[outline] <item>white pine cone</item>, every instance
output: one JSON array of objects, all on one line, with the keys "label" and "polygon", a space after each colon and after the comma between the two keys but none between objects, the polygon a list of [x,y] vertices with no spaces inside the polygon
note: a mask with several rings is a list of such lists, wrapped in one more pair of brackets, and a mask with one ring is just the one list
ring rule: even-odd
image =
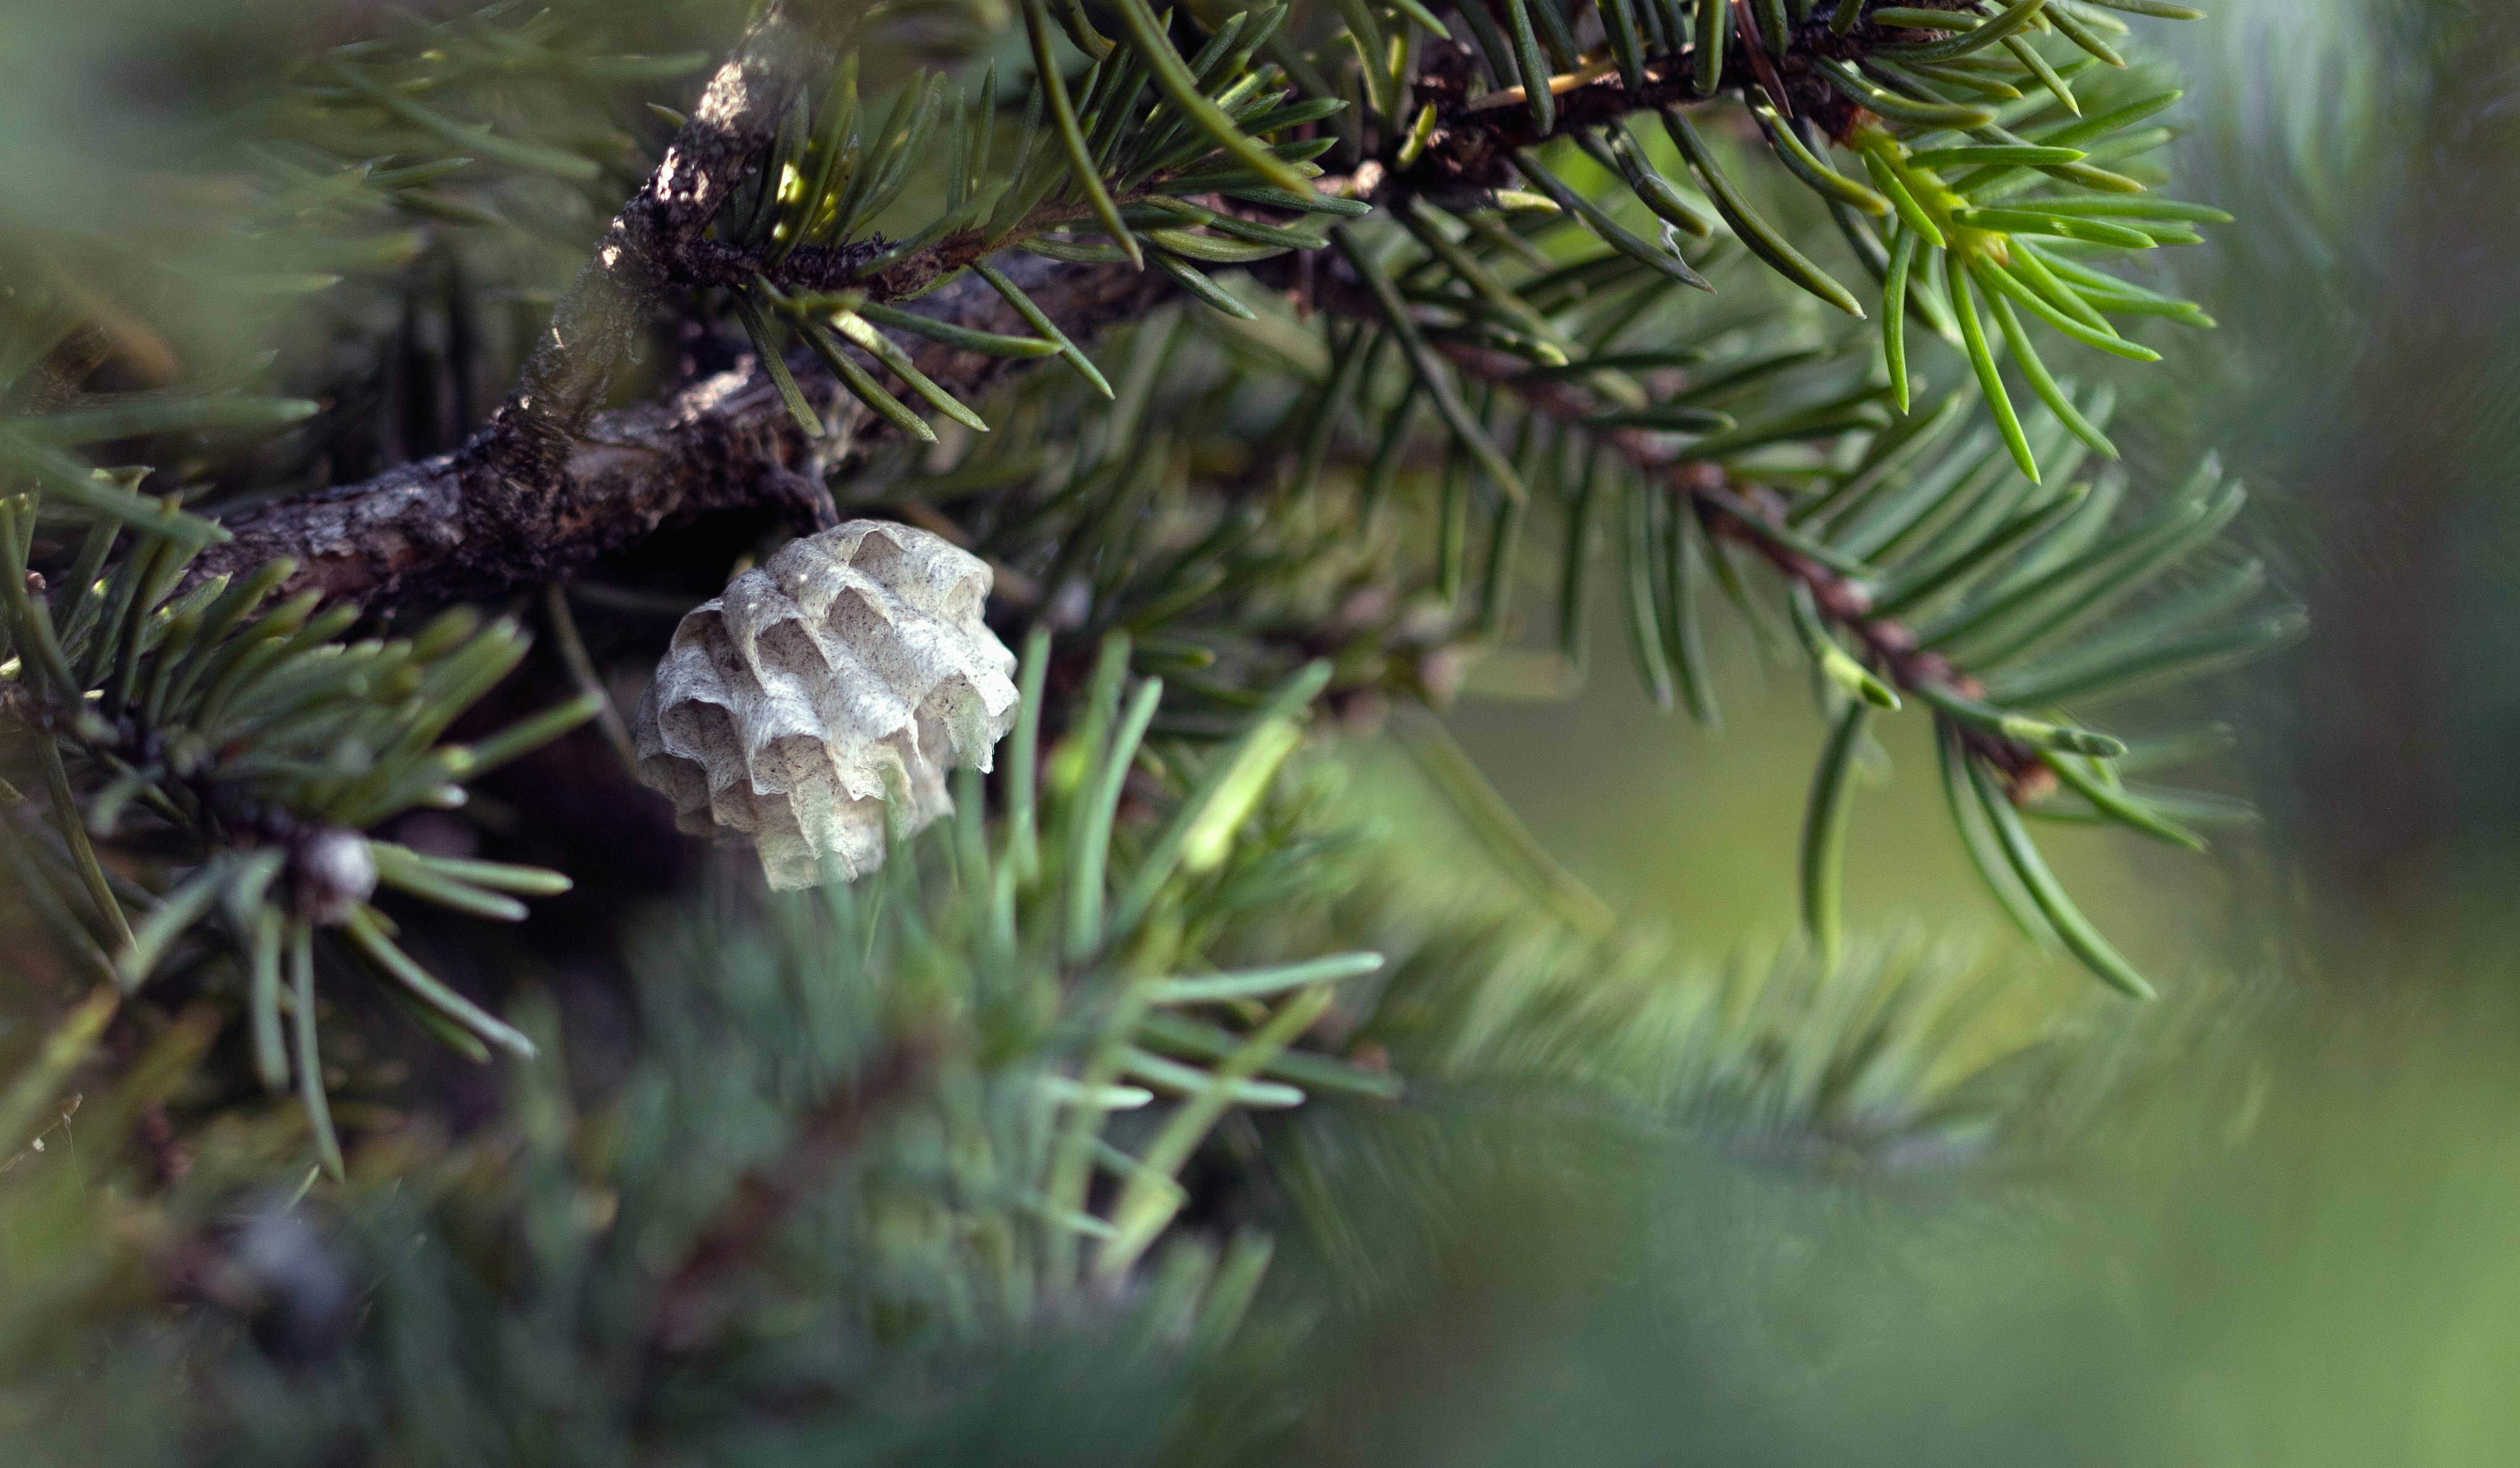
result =
[{"label": "white pine cone", "polygon": [[849,880],[882,864],[888,786],[914,830],[951,811],[945,772],[960,764],[991,769],[993,747],[1012,725],[1018,696],[1011,677],[1016,659],[981,620],[993,578],[986,563],[932,533],[891,522],[856,520],[791,543],[684,617],[636,714],[635,746],[646,780],[675,800],[679,827],[696,835],[722,827],[750,834],[773,888],[809,887],[835,875]]}]

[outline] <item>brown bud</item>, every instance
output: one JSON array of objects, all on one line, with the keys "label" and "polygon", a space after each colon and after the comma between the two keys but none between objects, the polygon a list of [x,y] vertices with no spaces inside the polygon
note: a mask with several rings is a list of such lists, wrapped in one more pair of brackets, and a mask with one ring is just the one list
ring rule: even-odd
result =
[{"label": "brown bud", "polygon": [[2044,764],[2035,764],[2018,770],[2011,780],[2010,797],[2016,806],[2027,807],[2053,795],[2059,787],[2059,781],[2054,773]]}]

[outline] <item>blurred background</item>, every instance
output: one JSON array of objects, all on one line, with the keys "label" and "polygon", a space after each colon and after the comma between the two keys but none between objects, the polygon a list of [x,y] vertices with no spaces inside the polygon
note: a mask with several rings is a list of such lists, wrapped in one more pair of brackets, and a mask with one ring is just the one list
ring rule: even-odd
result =
[{"label": "blurred background", "polygon": [[[2039,1180],[2061,1191],[1912,1179],[1881,1190],[1758,1171],[1787,1204],[1698,1156],[1637,1172],[1630,1193],[1534,1205],[1493,1258],[1543,1259],[1561,1295],[1484,1332],[1483,1376],[1426,1390],[1416,1424],[1341,1418],[1378,1449],[1403,1433],[1425,1462],[1542,1462],[1551,1422],[1602,1422],[1600,1462],[2479,1464],[2520,1461],[2520,1029],[2511,1001],[2520,882],[2520,8],[2496,0],[2214,0],[2209,22],[2147,30],[2185,81],[2175,189],[2240,216],[2168,268],[2222,326],[2181,338],[2164,370],[2123,374],[2138,475],[2175,476],[2211,451],[2253,491],[2248,536],[2316,623],[2308,643],[2225,678],[2212,699],[2239,735],[2230,777],[2265,813],[2261,827],[2221,835],[2211,867],[2116,835],[2044,837],[2096,916],[2174,990],[2219,993],[2208,1040],[2145,1045],[2153,1063]],[[1598,675],[1574,708],[1464,700],[1450,726],[1549,849],[1616,910],[1704,961],[1792,933],[1795,830],[1770,814],[1800,800],[1822,738],[1806,690],[1739,637],[1731,647],[1722,734],[1655,713],[1628,677]],[[1918,748],[1888,722],[1900,778],[1860,795],[1847,870],[1850,922],[1973,933],[2028,971],[2040,968],[1967,874]],[[1505,1384],[1559,1403],[1510,1435],[1478,1407]],[[1475,1261],[1450,1259],[1460,1272],[1433,1292],[1476,1322]],[[1679,1299],[1576,1282],[1661,1280]]]}]

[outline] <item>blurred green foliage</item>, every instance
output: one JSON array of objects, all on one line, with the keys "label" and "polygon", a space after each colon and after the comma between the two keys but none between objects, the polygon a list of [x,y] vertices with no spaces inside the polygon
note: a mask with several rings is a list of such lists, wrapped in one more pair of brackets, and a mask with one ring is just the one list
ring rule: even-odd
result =
[{"label": "blurred green foliage", "polygon": [[1323,1462],[1446,1463],[2335,1464],[2482,1465],[2509,1461],[2520,1440],[2508,1380],[2520,1335],[2514,1316],[2512,1010],[2498,1001],[2436,1009],[2260,1016],[2245,1043],[2231,1030],[2192,1033],[2112,1095],[2105,1119],[2050,1138],[2034,1161],[1960,1170],[1930,1161],[1859,1176],[1782,1157],[1707,1149],[1697,1137],[1458,1100],[1418,1129],[1378,1137],[1317,1120],[1306,1135],[1310,1187],[1363,1201],[1365,1276],[1297,1256],[1281,1268],[1331,1272],[1351,1293],[1310,1344],[1319,1397],[1292,1457]]},{"label": "blurred green foliage", "polygon": [[2520,138],[2511,98],[2520,33],[2509,6],[2461,0],[2330,0],[2235,5],[2195,51],[2202,80],[2182,160],[2205,194],[2252,222],[2182,264],[2182,277],[2224,324],[2210,347],[2174,368],[2175,384],[2129,381],[2172,461],[2209,440],[2269,495],[2271,549],[2332,635],[2256,689],[2247,757],[2285,850],[2299,854],[2311,886],[2275,895],[2263,916],[2299,941],[2287,960],[2351,984],[2429,985],[2424,973],[2494,966],[2508,926],[2520,796],[2503,754],[2520,701],[2512,677],[2520,527],[2511,487],[2520,456],[2520,248],[2507,223],[2520,200]]}]

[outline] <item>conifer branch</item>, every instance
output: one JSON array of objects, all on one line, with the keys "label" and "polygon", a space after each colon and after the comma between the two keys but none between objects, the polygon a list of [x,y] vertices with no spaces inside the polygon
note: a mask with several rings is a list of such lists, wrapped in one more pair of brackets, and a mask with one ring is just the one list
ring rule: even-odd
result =
[{"label": "conifer branch", "polygon": [[608,393],[619,363],[630,354],[645,328],[654,295],[759,157],[804,84],[845,30],[837,6],[795,6],[780,1],[764,9],[735,53],[714,74],[692,116],[679,130],[642,188],[615,216],[521,370],[516,388],[467,454],[493,474],[547,476],[558,467]]},{"label": "conifer branch", "polygon": [[[1244,322],[1257,313],[1200,266],[1252,266],[1255,280],[1400,346],[1413,383],[1382,426],[1373,482],[1388,482],[1418,391],[1500,500],[1479,624],[1497,636],[1528,492],[1488,406],[1505,398],[1627,462],[1626,580],[1641,668],[1667,707],[1678,684],[1700,719],[1715,716],[1687,577],[1700,531],[1750,546],[1778,568],[1839,734],[1816,785],[1806,863],[1813,933],[1833,942],[1835,834],[1862,724],[1842,702],[1925,702],[1943,727],[1954,804],[1980,808],[1973,857],[2009,864],[2056,935],[2119,988],[2149,992],[2057,889],[2016,814],[2064,787],[2110,820],[2189,846],[2198,839],[2115,784],[2122,740],[2060,721],[2061,701],[2209,667],[2291,637],[2290,615],[2195,629],[2231,607],[2223,588],[2158,609],[2186,635],[2151,648],[2125,634],[2026,668],[2006,665],[2077,620],[2075,582],[2123,598],[2210,538],[2240,501],[2189,495],[2093,550],[2116,500],[2070,485],[2083,453],[2113,459],[2104,392],[2084,402],[2044,364],[2024,319],[2119,358],[2159,360],[2109,318],[2160,316],[2210,327],[2202,311],[2085,263],[2085,254],[2194,243],[2219,210],[2150,197],[2143,179],[2103,166],[2159,145],[2128,130],[2178,99],[2160,91],[2085,117],[2072,75],[2121,61],[2049,0],[1833,10],[1700,0],[1690,25],[1596,7],[1603,44],[1583,53],[1561,0],[1455,6],[1465,39],[1415,9],[1389,47],[1369,5],[1343,16],[1358,64],[1333,84],[1285,35],[1278,4],[1225,18],[1189,59],[1167,24],[1131,1],[1121,41],[1070,31],[1093,63],[1070,96],[1041,6],[1026,10],[1038,76],[1011,171],[988,167],[1001,116],[995,68],[949,100],[946,75],[887,77],[883,120],[860,104],[856,39],[831,49],[838,67],[817,105],[795,84],[809,51],[774,6],[618,219],[491,426],[454,457],[247,519],[209,568],[292,555],[303,584],[370,603],[439,600],[550,581],[683,513],[724,506],[776,506],[809,526],[831,518],[830,483],[885,425],[933,445],[930,412],[976,431],[992,425],[963,400],[1015,360],[1057,355],[1106,397],[1115,391],[1073,340],[1183,292]],[[1860,320],[1864,303],[1764,218],[1684,109],[1737,93],[1778,165],[1822,199],[1880,290],[1883,381],[1839,382],[1833,397],[1743,426],[1714,402],[1822,353],[1793,349],[1736,363],[1657,403],[1628,369],[1676,367],[1693,347],[1611,353],[1621,323],[1561,319],[1611,281],[1714,289],[1686,242],[1729,234],[1782,280]],[[1973,467],[1870,501],[1949,419],[1912,417],[1908,315],[1960,346],[2024,495],[1993,491]],[[683,386],[669,404],[590,421],[616,359],[675,288],[734,314],[753,347],[752,369]],[[1864,492],[1796,503],[1749,452],[1790,443],[1807,452],[1856,433],[1881,462]],[[1449,604],[1462,586],[1468,479],[1448,476],[1435,590]],[[1426,252],[1387,270],[1371,239],[1313,218],[1380,209]],[[1571,187],[1541,150],[1565,142],[1610,175],[1610,189]],[[905,239],[878,234],[917,169],[937,173]],[[1609,252],[1557,264],[1532,239],[1563,223]],[[1693,196],[1665,177],[1633,125],[1655,112]],[[1361,379],[1342,366],[1315,404],[1315,448]],[[2020,39],[2050,32],[2088,55],[2059,66]],[[1317,187],[1314,158],[1343,147],[1352,171]],[[1576,515],[1565,582],[1579,601],[1584,524]],[[2047,411],[2023,417],[1999,353]],[[1834,148],[1859,157],[1868,187],[1829,161]],[[1901,614],[1963,600],[1912,629]],[[1635,205],[1652,216],[1642,235],[1615,215]],[[1485,388],[1473,411],[1453,378]]]},{"label": "conifer branch", "polygon": [[[827,18],[803,22],[774,4],[722,67],[646,182],[614,219],[491,422],[461,449],[234,517],[230,539],[195,562],[185,585],[248,573],[278,557],[295,563],[282,594],[313,590],[379,609],[404,603],[435,604],[558,580],[604,553],[636,544],[660,525],[711,510],[770,506],[808,527],[829,517],[823,475],[849,455],[869,415],[804,353],[787,367],[820,401],[833,431],[814,441],[788,420],[773,371],[763,361],[689,382],[651,402],[599,414],[620,365],[649,330],[661,293],[675,287],[749,280],[763,262],[749,252],[700,236],[764,152],[807,78],[842,47],[843,27]],[[1128,273],[1027,257],[1006,261],[1005,272],[1042,310],[1087,336],[1104,321],[1136,316],[1170,292]],[[970,330],[1010,334],[1029,332],[1029,323],[978,278],[956,280],[912,307],[920,316]],[[884,274],[870,294],[878,301],[905,298],[987,253],[968,231]],[[921,370],[959,395],[976,394],[1005,371],[1004,359],[922,341],[914,357]],[[843,281],[886,247],[878,236],[840,250],[808,252],[781,274],[809,289]]]},{"label": "conifer branch", "polygon": [[[1515,394],[1534,409],[1565,424],[1587,425],[1598,441],[1614,446],[1641,473],[1659,483],[1713,534],[1751,548],[1789,583],[1807,592],[1823,619],[1855,638],[1868,664],[1900,692],[1923,697],[1929,690],[1946,690],[1972,699],[1982,696],[1985,687],[1940,652],[1922,647],[1914,631],[1898,618],[1874,613],[1872,589],[1845,571],[1825,563],[1788,528],[1784,500],[1770,487],[1737,475],[1715,461],[1688,458],[1676,451],[1666,436],[1639,427],[1598,427],[1598,421],[1614,407],[1563,378],[1533,381],[1525,376],[1528,363],[1506,354],[1456,345],[1445,354],[1463,374]],[[2029,744],[1974,729],[1966,734],[1971,748],[2004,771],[2015,799],[2026,804],[2054,790],[2057,778]]]},{"label": "conifer branch", "polygon": [[[825,499],[819,482],[844,466],[863,434],[881,429],[824,366],[799,353],[785,365],[833,429],[818,441],[786,420],[776,374],[764,365],[681,384],[657,402],[596,413],[666,290],[766,282],[783,290],[855,292],[949,324],[1005,334],[1029,334],[1031,324],[965,271],[1007,244],[1085,211],[1034,208],[1012,230],[960,229],[906,254],[878,234],[834,245],[784,247],[702,237],[712,218],[763,157],[808,75],[841,50],[841,27],[829,20],[805,23],[774,5],[719,71],[643,187],[618,213],[490,424],[459,451],[252,512],[228,522],[236,540],[207,551],[192,577],[243,573],[280,556],[297,564],[284,592],[311,589],[377,607],[440,602],[558,580],[601,555],[635,544],[662,524],[714,509],[770,506],[812,524]],[[1459,206],[1513,186],[1515,152],[1663,105],[1707,101],[1688,47],[1643,65],[1633,86],[1615,70],[1556,77],[1553,124],[1539,130],[1514,88],[1473,96],[1473,52],[1462,43],[1428,40],[1413,86],[1425,111],[1415,140],[1377,137],[1351,176],[1322,182],[1322,192],[1388,208],[1417,196]],[[1084,338],[1174,297],[1160,277],[1103,263],[1004,256],[1004,270],[1071,337]],[[1790,111],[1841,133],[1865,114],[1816,69],[1896,32],[1866,24],[1841,37],[1817,16],[1803,24],[1776,72]],[[1005,361],[914,342],[916,366],[953,397],[969,397],[1005,373]],[[1172,168],[1118,196],[1123,204],[1156,196]],[[1259,213],[1202,194],[1203,206],[1225,215]],[[1282,259],[1261,274],[1273,285],[1297,285]]]},{"label": "conifer branch", "polygon": [[[659,526],[713,510],[768,506],[807,525],[830,511],[823,476],[843,465],[870,432],[872,416],[820,364],[801,351],[787,365],[835,426],[825,438],[811,439],[790,420],[772,376],[758,360],[684,384],[660,400],[595,415],[552,466],[501,473],[484,462],[502,429],[495,423],[463,450],[401,467],[376,478],[271,505],[227,522],[234,541],[211,547],[195,577],[243,571],[283,556],[298,564],[284,591],[315,590],[379,609],[406,603],[430,604],[559,580],[604,554],[637,544]],[[1005,260],[1004,271],[1046,312],[1082,337],[1106,322],[1136,317],[1172,293],[1159,278],[1106,265],[1085,266],[1019,254]],[[1026,322],[985,282],[966,277],[922,298],[908,308],[930,320],[1002,334],[1026,332]],[[1009,368],[1005,359],[914,339],[914,358],[921,370],[959,394],[977,394]]]}]

